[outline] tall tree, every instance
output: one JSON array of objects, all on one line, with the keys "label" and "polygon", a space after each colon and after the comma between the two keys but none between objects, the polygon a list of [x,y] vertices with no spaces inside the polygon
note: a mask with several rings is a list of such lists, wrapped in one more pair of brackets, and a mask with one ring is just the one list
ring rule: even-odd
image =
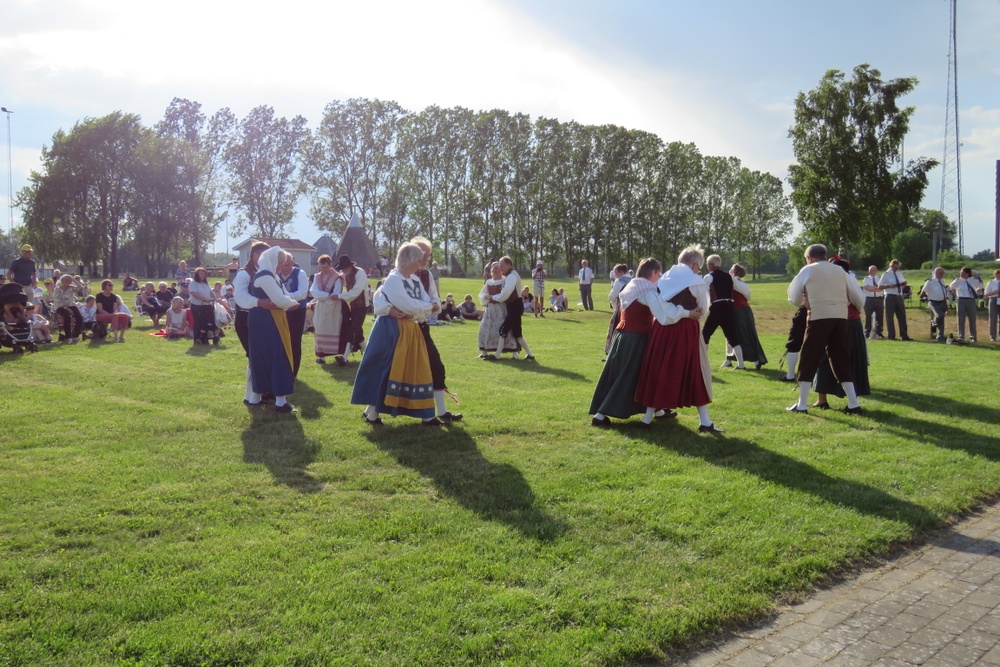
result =
[{"label": "tall tree", "polygon": [[304,117],[296,115],[293,119],[275,118],[273,107],[257,106],[239,123],[223,153],[230,178],[228,188],[232,204],[237,212],[236,224],[229,231],[236,238],[249,229],[252,235],[268,238],[275,237],[284,232],[294,216],[294,209],[303,189],[300,173],[300,163],[305,144],[310,134]]},{"label": "tall tree", "polygon": [[41,253],[54,258],[75,259],[91,265],[102,259],[105,275],[117,275],[120,248],[131,232],[127,215],[135,192],[134,181],[137,168],[137,148],[151,132],[141,124],[139,116],[118,111],[100,118],[89,118],[76,124],[69,133],[58,131],[53,137],[53,145],[42,150],[42,172],[32,172],[27,187],[21,192],[19,202],[25,210],[24,219],[28,237]]},{"label": "tall tree", "polygon": [[895,235],[906,226],[910,213],[919,203],[927,183],[926,173],[937,164],[936,160],[921,157],[910,161],[900,170],[900,149],[915,107],[899,107],[899,99],[913,90],[918,81],[913,77],[883,81],[878,70],[864,64],[855,67],[850,81],[838,70],[829,70],[814,90],[797,95],[795,106],[794,124],[789,131],[798,164],[790,166],[789,179],[793,189],[792,198],[803,226],[818,236],[845,246],[849,243],[863,243],[885,250]]},{"label": "tall tree", "polygon": [[[770,258],[777,255],[787,244],[788,237],[792,231],[792,205],[784,193],[781,181],[772,174],[745,170],[744,177],[746,181],[745,193],[741,216],[744,222],[747,244],[745,248],[751,267],[753,277],[760,277],[762,265]],[[743,260],[742,254],[737,253],[737,259]]]}]

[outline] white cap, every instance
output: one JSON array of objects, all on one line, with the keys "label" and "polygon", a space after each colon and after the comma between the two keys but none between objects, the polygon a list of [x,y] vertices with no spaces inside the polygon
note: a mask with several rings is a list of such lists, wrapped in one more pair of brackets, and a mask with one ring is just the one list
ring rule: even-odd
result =
[{"label": "white cap", "polygon": [[542,260],[538,260],[537,263],[537,265],[542,266],[540,265],[544,265],[543,264]]}]

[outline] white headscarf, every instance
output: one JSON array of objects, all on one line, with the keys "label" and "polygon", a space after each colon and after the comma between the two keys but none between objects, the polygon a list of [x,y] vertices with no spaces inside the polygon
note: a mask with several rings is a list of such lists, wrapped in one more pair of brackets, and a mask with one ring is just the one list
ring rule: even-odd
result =
[{"label": "white headscarf", "polygon": [[622,289],[619,295],[620,306],[622,311],[626,310],[633,302],[640,299],[643,295],[656,290],[656,285],[645,278],[634,278]]},{"label": "white headscarf", "polygon": [[704,285],[704,281],[701,276],[693,271],[689,265],[677,264],[670,268],[668,272],[662,276],[658,284],[660,292],[660,297],[664,300],[668,300],[685,289],[698,285]]},{"label": "white headscarf", "polygon": [[258,259],[258,271],[265,270],[270,272],[276,275],[282,249],[278,246],[273,246],[261,254]]}]

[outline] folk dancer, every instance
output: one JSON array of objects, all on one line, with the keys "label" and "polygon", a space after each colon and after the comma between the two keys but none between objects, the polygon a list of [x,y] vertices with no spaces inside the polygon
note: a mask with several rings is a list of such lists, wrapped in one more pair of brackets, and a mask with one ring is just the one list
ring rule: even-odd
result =
[{"label": "folk dancer", "polygon": [[345,291],[340,295],[341,301],[349,306],[350,316],[350,327],[347,334],[343,357],[345,361],[353,351],[365,351],[365,338],[363,329],[370,301],[370,287],[366,275],[351,259],[348,255],[344,254],[339,257],[336,269],[341,272],[343,278]]},{"label": "folk dancer", "polygon": [[274,410],[279,413],[291,413],[295,407],[285,398],[294,392],[293,358],[286,310],[297,306],[297,302],[285,293],[279,283],[276,273],[278,265],[285,260],[282,249],[276,245],[260,254],[259,266],[249,286],[250,294],[259,301],[266,300],[274,308],[256,307],[248,312],[247,322],[249,338],[249,357],[251,369],[252,391],[247,401],[248,405],[259,405],[265,393],[273,394],[275,398]]},{"label": "folk dancer", "polygon": [[[767,358],[759,339],[756,327],[754,315],[749,303],[751,296],[751,289],[743,279],[746,275],[746,268],[739,264],[734,264],[731,268],[729,273],[733,278],[733,314],[738,338],[743,352],[744,362],[754,363],[757,370],[767,363]],[[724,367],[731,366],[734,361],[738,361],[734,351],[727,343],[727,355]]]},{"label": "folk dancer", "polygon": [[505,280],[500,292],[490,298],[495,302],[505,305],[506,309],[505,317],[499,329],[500,339],[498,343],[494,359],[498,359],[505,348],[508,336],[513,338],[524,351],[526,360],[531,360],[535,358],[523,336],[522,325],[522,317],[524,309],[520,294],[522,289],[520,276],[513,267],[513,263],[510,257],[504,256],[499,261],[499,268]]},{"label": "folk dancer", "polygon": [[[860,312],[853,303],[849,303],[847,320],[850,356],[850,364],[852,369],[855,392],[859,396],[871,394],[868,370],[870,362],[867,349],[867,341],[860,317]],[[818,367],[812,387],[818,394],[817,401],[811,407],[829,410],[828,393],[844,398],[845,394],[842,387],[833,376],[828,360],[824,360]],[[850,271],[849,262],[836,258],[831,263],[840,267],[851,276],[847,286],[852,289],[857,287],[857,279]]]},{"label": "folk dancer", "polygon": [[711,305],[702,333],[706,346],[709,344],[712,335],[717,328],[721,328],[726,338],[728,344],[732,349],[737,362],[736,369],[745,369],[745,362],[743,352],[737,332],[733,312],[733,279],[731,275],[722,270],[722,259],[717,255],[712,255],[707,258],[706,262],[708,273],[704,279],[705,284],[710,287]]},{"label": "folk dancer", "polygon": [[513,359],[517,360],[520,347],[515,339],[510,333],[502,339],[502,347],[499,331],[506,317],[507,311],[505,304],[494,301],[492,297],[501,293],[506,282],[498,262],[494,262],[491,268],[491,276],[484,284],[479,296],[479,300],[483,307],[483,312],[478,333],[478,346],[480,350],[479,357],[485,360],[494,360],[493,352],[499,348],[504,352],[511,352]]}]

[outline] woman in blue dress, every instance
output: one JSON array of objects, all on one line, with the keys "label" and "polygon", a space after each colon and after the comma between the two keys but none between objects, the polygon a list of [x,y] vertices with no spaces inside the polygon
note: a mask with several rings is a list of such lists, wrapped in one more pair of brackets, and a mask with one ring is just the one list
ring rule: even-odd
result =
[{"label": "woman in blue dress", "polygon": [[275,411],[286,414],[295,408],[287,400],[286,396],[294,392],[294,375],[292,345],[286,310],[298,306],[297,302],[283,290],[276,275],[277,268],[286,253],[276,246],[262,253],[258,261],[258,269],[251,282],[249,292],[256,299],[269,299],[274,307],[269,309],[258,307],[251,309],[248,315],[249,357],[253,393],[247,402],[251,405],[260,405],[262,394],[270,393],[275,395]]}]

